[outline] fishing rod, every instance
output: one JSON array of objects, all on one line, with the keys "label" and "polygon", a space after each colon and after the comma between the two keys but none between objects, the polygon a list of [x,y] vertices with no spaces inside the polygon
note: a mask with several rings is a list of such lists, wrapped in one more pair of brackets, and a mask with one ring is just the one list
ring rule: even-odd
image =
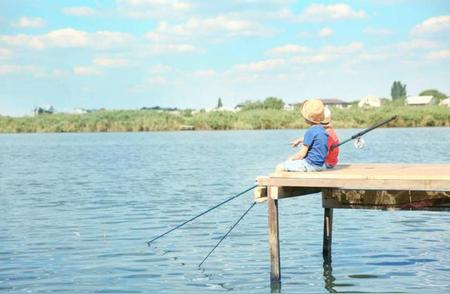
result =
[{"label": "fishing rod", "polygon": [[147,242],[147,245],[150,246],[152,242],[153,242],[162,237],[177,229],[205,214],[213,210],[230,201],[248,192],[258,186],[256,185],[253,186],[239,193],[208,209],[201,213],[182,223],[169,230],[162,234],[157,236],[151,240]]},{"label": "fishing rod", "polygon": [[202,265],[213,252],[220,244],[231,232],[234,228],[256,204],[256,201],[251,204],[251,205],[237,221],[219,241],[214,247],[207,255],[198,266],[199,267],[203,266]]},{"label": "fishing rod", "polygon": [[338,144],[333,144],[331,147],[331,149],[333,149],[342,145],[352,140],[360,138],[360,137],[369,132],[392,121],[396,119],[399,116],[395,115],[390,118],[381,122],[378,123],[358,133],[354,135],[350,138],[343,141]]}]

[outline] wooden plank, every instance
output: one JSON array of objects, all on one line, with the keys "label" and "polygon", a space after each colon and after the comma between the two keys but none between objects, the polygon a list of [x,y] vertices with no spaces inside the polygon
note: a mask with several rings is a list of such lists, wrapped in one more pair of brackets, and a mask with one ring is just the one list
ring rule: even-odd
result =
[{"label": "wooden plank", "polygon": [[364,179],[360,180],[350,179],[303,179],[301,180],[293,178],[270,178],[266,183],[271,186],[288,187],[304,187],[327,188],[357,189],[376,190],[383,190],[387,189],[392,190],[408,190],[413,189],[417,191],[450,191],[449,182],[447,181],[426,181],[404,180],[376,180]]},{"label": "wooden plank", "polygon": [[324,208],[362,208],[385,209],[408,210],[450,210],[450,192],[428,191],[417,191],[373,190],[358,190],[336,189],[324,189],[322,202]]},{"label": "wooden plank", "polygon": [[328,188],[379,190],[403,190],[426,191],[450,191],[450,164],[350,164],[348,165],[339,165],[335,169],[318,172],[305,173],[295,172],[279,172],[272,174],[268,177],[261,177],[257,178],[258,185],[267,186],[290,187],[305,187]]},{"label": "wooden plank", "polygon": [[274,199],[270,197],[270,190],[269,188],[268,207],[268,218],[269,240],[271,268],[270,276],[271,280],[271,285],[275,286],[279,284],[281,280],[280,255],[279,232],[278,204],[278,200]]},{"label": "wooden plank", "polygon": [[302,196],[316,193],[320,193],[322,190],[317,188],[305,187],[272,187],[268,188],[267,186],[259,186],[254,189],[254,200],[259,203],[266,201],[267,197],[268,189],[271,189],[271,195],[272,199],[278,199],[291,197]]},{"label": "wooden plank", "polygon": [[361,178],[378,179],[392,179],[441,180],[450,180],[450,164],[343,164],[331,169],[326,170],[319,172],[302,173],[300,172],[277,172],[270,175],[270,177],[275,177],[281,175],[282,177],[307,178],[331,178],[344,178],[357,179]]},{"label": "wooden plank", "polygon": [[279,199],[292,197],[301,196],[317,193],[319,193],[323,190],[319,188],[307,187],[270,187],[271,192],[270,194],[273,200],[274,199]]},{"label": "wooden plank", "polygon": [[333,209],[331,208],[325,208],[324,211],[324,221],[323,242],[323,256],[324,260],[331,260],[332,244],[332,233],[333,213]]},{"label": "wooden plank", "polygon": [[254,194],[254,201],[258,203],[259,203],[263,202],[267,200],[267,190],[268,190],[266,186],[259,186],[255,188],[254,191],[253,196]]}]

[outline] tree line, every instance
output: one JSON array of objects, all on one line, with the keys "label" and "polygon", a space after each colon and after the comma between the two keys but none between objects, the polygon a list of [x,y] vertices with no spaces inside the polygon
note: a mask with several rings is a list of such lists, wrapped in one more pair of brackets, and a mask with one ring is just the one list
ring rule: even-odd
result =
[{"label": "tree line", "polygon": [[[393,101],[406,99],[407,95],[406,86],[406,84],[402,84],[401,81],[394,81],[392,86],[391,89],[391,97]],[[438,100],[436,101],[440,101],[447,98],[446,94],[435,89],[428,89],[419,93],[419,96],[432,96]]]}]

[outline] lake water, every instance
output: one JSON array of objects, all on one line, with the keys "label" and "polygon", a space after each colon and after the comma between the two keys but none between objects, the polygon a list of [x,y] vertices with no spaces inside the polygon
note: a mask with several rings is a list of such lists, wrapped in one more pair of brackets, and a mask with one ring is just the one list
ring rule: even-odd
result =
[{"label": "lake water", "polygon": [[[71,134],[32,134],[0,135],[0,292],[147,293],[205,293],[231,290],[246,293],[270,293],[266,204],[257,204],[199,270],[197,265],[253,201],[251,192],[237,199],[158,240],[149,248],[146,241],[231,196],[253,185],[256,176],[268,174],[275,165],[293,152],[288,142],[303,134],[305,130],[276,130],[270,131],[186,132]],[[322,241],[323,212],[320,194],[280,201],[282,293],[371,292],[450,293],[450,214],[446,212],[428,212],[357,210],[334,210],[333,264],[323,266]],[[365,149],[355,149],[350,142],[341,148],[341,162],[434,163],[450,163],[450,128],[422,128],[418,129],[378,129],[365,136]],[[341,139],[347,138],[359,130],[336,130]]]}]

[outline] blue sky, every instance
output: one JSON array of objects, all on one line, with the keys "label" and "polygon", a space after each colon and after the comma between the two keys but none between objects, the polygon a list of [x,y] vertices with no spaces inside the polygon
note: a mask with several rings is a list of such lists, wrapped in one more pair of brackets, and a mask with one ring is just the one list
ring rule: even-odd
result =
[{"label": "blue sky", "polygon": [[245,100],[277,96],[290,103],[301,101],[307,98],[338,98],[349,101],[369,95],[389,97],[392,82],[397,79],[407,84],[408,95],[416,95],[424,89],[435,88],[450,95],[450,0],[375,0],[341,1],[243,0],[211,1],[193,0],[42,1],[36,0],[21,1],[4,0],[0,2],[0,114],[13,115],[29,114],[35,106],[52,105],[59,111],[68,111],[80,107],[88,108],[131,109],[155,105],[186,108],[207,108],[216,106],[218,97],[222,97],[225,106],[232,107]]}]

